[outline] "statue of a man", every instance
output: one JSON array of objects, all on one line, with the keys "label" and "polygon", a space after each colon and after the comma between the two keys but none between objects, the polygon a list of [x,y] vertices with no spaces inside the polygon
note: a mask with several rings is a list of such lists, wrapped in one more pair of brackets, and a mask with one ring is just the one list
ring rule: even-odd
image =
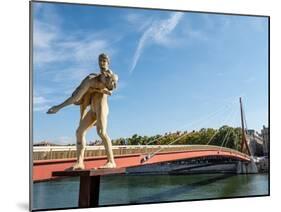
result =
[{"label": "statue of a man", "polygon": [[[109,111],[108,106],[108,101],[107,99],[111,92],[116,86],[118,80],[118,76],[114,74],[109,68],[109,57],[105,54],[100,54],[99,57],[100,75],[91,74],[84,79],[80,85],[67,100],[60,104],[50,108],[47,113],[51,114],[55,113],[65,106],[72,104],[76,104],[80,105],[81,114],[80,121],[79,125],[76,131],[77,147],[77,162],[72,166],[73,170],[81,169],[85,169],[84,162],[84,156],[86,144],[86,132],[92,127],[96,125],[97,133],[102,140],[105,147],[105,151],[107,156],[107,163],[99,168],[115,168],[116,166],[114,159],[112,148],[111,140],[107,134],[107,120]],[[85,110],[88,105],[90,105],[90,110],[86,111]]]}]

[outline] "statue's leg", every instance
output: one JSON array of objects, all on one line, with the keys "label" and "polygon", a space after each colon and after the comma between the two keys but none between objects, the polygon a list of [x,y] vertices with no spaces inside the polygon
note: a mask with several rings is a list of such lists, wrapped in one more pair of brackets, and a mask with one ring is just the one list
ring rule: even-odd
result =
[{"label": "statue's leg", "polygon": [[111,140],[106,131],[107,127],[107,117],[108,115],[107,108],[102,108],[97,114],[97,120],[96,124],[97,130],[98,135],[100,136],[104,144],[105,148],[105,153],[106,151],[108,162],[103,166],[99,168],[115,168],[116,166],[114,159],[113,153]]},{"label": "statue's leg", "polygon": [[83,118],[84,120],[84,118],[86,114],[86,110],[87,106],[83,103],[81,104],[80,105],[80,122]]},{"label": "statue's leg", "polygon": [[65,101],[58,105],[56,105],[50,108],[47,112],[48,114],[52,114],[57,112],[64,107],[68,106],[69,105],[73,104],[79,101],[88,90],[90,87],[90,81],[85,80],[77,89],[76,87],[76,89],[69,98],[65,100]]},{"label": "statue's leg", "polygon": [[80,102],[80,120],[82,120],[85,116],[87,112],[87,110],[86,110],[88,105],[90,105],[91,99],[91,93],[88,93],[84,95],[82,100]]},{"label": "statue's leg", "polygon": [[65,107],[74,103],[75,103],[75,100],[72,96],[70,97],[60,104],[58,105],[56,105],[50,108],[47,112],[48,114],[52,114],[56,113],[61,109],[64,107]]},{"label": "statue's leg", "polygon": [[86,133],[89,128],[91,128],[96,121],[96,116],[92,111],[88,111],[86,115],[85,115],[83,119],[81,119],[78,129],[76,130],[77,148],[77,161],[73,166],[73,168],[74,170],[79,169],[83,169],[85,168],[84,163],[84,158],[86,143]]}]

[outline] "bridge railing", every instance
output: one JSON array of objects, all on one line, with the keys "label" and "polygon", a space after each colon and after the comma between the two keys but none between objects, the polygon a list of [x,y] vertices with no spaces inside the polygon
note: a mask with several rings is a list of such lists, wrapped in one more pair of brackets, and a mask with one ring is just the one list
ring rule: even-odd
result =
[{"label": "bridge railing", "polygon": [[[227,148],[210,145],[146,145],[148,146],[142,145],[125,145],[123,146],[113,146],[113,151],[114,155],[118,155],[141,154],[146,154],[155,152],[161,148],[161,152],[195,151],[198,150],[215,150],[220,151],[218,150],[230,152],[236,154],[240,154],[244,156],[246,155],[236,150]],[[76,158],[76,146],[42,146],[40,147],[33,147],[33,160],[46,160],[59,159]],[[85,157],[105,156],[105,150],[103,146],[86,146]]]}]

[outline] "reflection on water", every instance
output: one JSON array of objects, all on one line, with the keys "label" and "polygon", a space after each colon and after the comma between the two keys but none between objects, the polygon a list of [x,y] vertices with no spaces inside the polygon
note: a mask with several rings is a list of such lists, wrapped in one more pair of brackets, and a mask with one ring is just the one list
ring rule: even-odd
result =
[{"label": "reflection on water", "polygon": [[[138,176],[107,176],[101,178],[100,199],[100,205],[131,204],[138,203],[159,202],[168,201],[189,200],[215,198],[232,197],[260,195],[268,195],[268,174],[244,175],[216,174],[200,174],[198,175],[172,175]],[[79,178],[71,178],[49,182],[38,183],[34,184],[34,209],[55,208],[77,207],[79,186]]]}]

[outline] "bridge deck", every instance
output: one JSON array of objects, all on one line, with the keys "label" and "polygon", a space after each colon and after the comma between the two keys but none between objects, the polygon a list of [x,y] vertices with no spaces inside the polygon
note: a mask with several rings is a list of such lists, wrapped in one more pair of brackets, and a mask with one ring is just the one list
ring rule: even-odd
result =
[{"label": "bridge deck", "polygon": [[[118,156],[115,156],[115,160],[118,168],[125,168],[132,167],[141,166],[145,164],[152,164],[172,161],[204,157],[215,156],[234,158],[239,160],[250,161],[249,156],[231,149],[227,149],[225,148],[221,149],[219,147],[212,149],[200,149],[185,151],[159,152],[153,157],[145,163],[140,163],[143,155],[139,154],[134,154]],[[38,181],[48,180],[56,178],[58,176],[52,176],[52,172],[68,170],[72,166],[76,159],[59,159],[57,160],[34,161],[33,172],[33,179],[35,182]],[[85,158],[85,163],[86,171],[102,166],[106,161],[105,155],[100,157]]]}]

